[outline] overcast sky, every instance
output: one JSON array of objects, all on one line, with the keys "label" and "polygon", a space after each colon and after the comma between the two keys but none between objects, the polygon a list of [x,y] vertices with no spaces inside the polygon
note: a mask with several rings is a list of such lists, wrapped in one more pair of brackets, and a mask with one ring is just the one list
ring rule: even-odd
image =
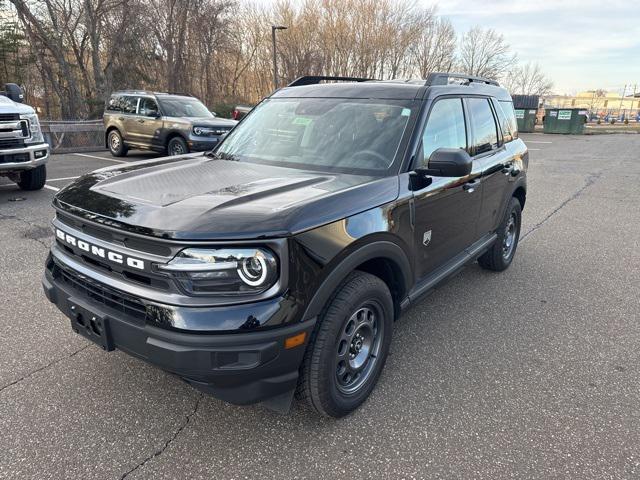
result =
[{"label": "overcast sky", "polygon": [[[459,34],[475,25],[493,28],[504,36],[522,61],[534,61],[540,63],[547,75],[553,80],[555,93],[570,93],[599,88],[622,91],[625,84],[629,84],[627,94],[636,82],[640,92],[640,0],[441,0],[437,2],[440,15],[449,17]],[[429,0],[417,0],[426,6],[434,4]]]}]

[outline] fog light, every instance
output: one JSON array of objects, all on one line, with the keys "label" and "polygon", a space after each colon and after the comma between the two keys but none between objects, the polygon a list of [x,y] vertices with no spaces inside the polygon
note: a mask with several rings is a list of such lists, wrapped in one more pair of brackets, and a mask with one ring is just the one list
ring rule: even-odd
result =
[{"label": "fog light", "polygon": [[40,150],[34,152],[34,156],[37,160],[38,159],[45,157],[47,152],[45,151],[47,150]]}]

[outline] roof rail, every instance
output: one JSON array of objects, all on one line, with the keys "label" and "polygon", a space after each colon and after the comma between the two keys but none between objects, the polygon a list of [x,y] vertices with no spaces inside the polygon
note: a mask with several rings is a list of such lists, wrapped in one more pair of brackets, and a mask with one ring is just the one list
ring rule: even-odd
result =
[{"label": "roof rail", "polygon": [[425,83],[425,86],[443,85],[448,85],[449,81],[449,78],[453,78],[466,80],[465,84],[476,83],[482,83],[490,85],[499,86],[499,84],[497,81],[481,77],[468,75],[464,74],[450,73],[435,72],[429,74]]},{"label": "roof rail", "polygon": [[361,82],[373,80],[368,78],[349,77],[343,76],[303,76],[298,78],[286,86],[291,87],[309,85],[317,84],[324,80],[339,81]]}]

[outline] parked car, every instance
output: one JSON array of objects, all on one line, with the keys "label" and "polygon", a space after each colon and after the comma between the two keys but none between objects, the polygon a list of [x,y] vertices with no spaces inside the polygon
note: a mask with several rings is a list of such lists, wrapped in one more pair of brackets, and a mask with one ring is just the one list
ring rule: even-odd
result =
[{"label": "parked car", "polygon": [[204,151],[213,149],[223,136],[231,130],[237,122],[233,120],[218,118],[211,112],[196,98],[191,96],[142,91],[121,91],[112,94],[104,112],[105,142],[112,155],[119,157],[127,154],[129,148],[153,150],[174,156],[196,151]]},{"label": "parked car", "polygon": [[232,117],[233,119],[238,121],[248,114],[253,107],[242,105],[237,105],[234,109],[232,113]]},{"label": "parked car", "polygon": [[24,96],[22,89],[16,84],[5,84],[5,90],[0,92],[0,176],[6,176],[24,190],[38,190],[44,187],[46,180],[46,166],[49,156],[49,146],[45,141],[40,126],[38,116],[33,108],[23,104]]},{"label": "parked car", "polygon": [[287,410],[295,393],[320,414],[339,418],[355,410],[372,392],[387,358],[395,322],[407,308],[467,264],[476,260],[485,270],[504,271],[512,262],[517,248],[526,196],[527,148],[518,135],[513,103],[507,91],[492,80],[446,73],[430,75],[426,81],[369,81],[318,84],[335,77],[302,78],[266,98],[210,153],[121,165],[86,174],[56,194],[54,226],[56,240],[47,259],[43,283],[46,296],[70,318],[72,329],[109,351],[118,349],[175,373],[197,388],[236,405],[260,402],[279,411]]}]

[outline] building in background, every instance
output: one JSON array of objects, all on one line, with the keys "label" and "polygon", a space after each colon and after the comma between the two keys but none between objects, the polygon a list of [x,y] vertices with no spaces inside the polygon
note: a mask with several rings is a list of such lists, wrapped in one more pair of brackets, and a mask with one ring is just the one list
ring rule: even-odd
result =
[{"label": "building in background", "polygon": [[606,118],[613,117],[617,119],[622,119],[627,118],[635,120],[640,111],[640,92],[633,93],[623,96],[616,92],[609,92],[602,90],[589,91],[581,92],[574,96],[560,95],[552,95],[546,96],[543,100],[543,106],[547,108],[583,108],[589,111],[591,117]]}]

